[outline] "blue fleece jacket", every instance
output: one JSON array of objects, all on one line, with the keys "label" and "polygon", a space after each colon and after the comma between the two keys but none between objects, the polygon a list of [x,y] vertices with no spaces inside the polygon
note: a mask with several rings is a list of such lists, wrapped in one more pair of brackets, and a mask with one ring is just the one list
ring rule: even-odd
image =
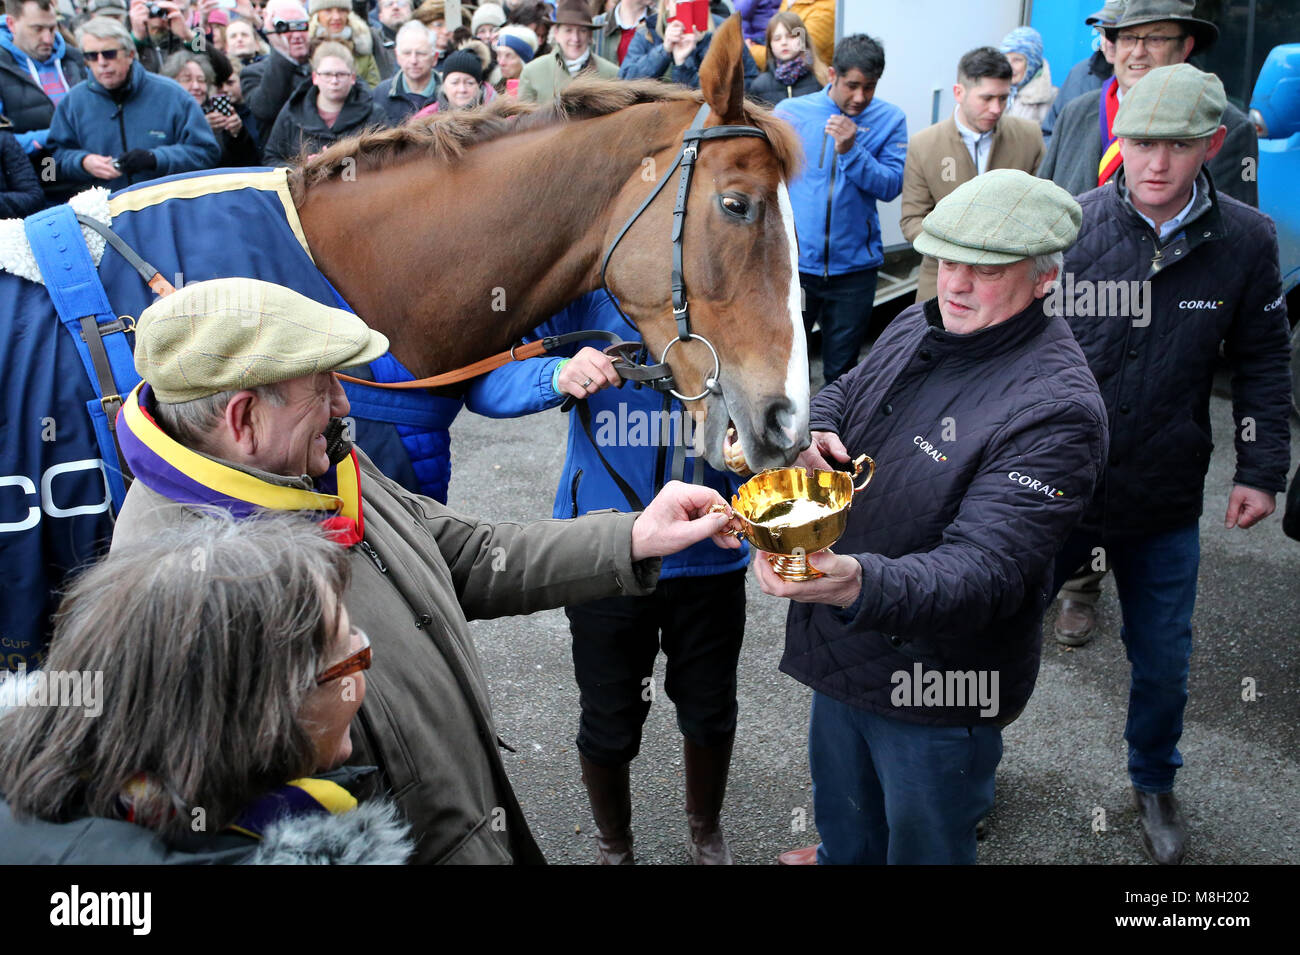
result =
[{"label": "blue fleece jacket", "polygon": [[[670,478],[674,442],[683,432],[682,422],[689,417],[681,402],[644,387],[628,382],[620,388],[605,388],[588,399],[594,436],[606,460],[633,489],[644,506]],[[609,343],[597,338],[558,349],[548,356],[510,363],[475,380],[466,397],[467,408],[489,417],[513,417],[559,405],[565,399],[552,385],[559,363],[587,345],[602,349]],[[555,518],[571,518],[599,509],[633,510],[602,462],[575,411],[570,414],[566,459],[552,511]],[[533,332],[532,339],[593,328],[612,331],[628,341],[640,342],[639,334],[619,314],[602,290],[576,300]],[[719,574],[746,567],[749,555],[748,544],[737,550],[725,550],[706,540],[664,559],[660,579]],[[728,499],[741,483],[734,475],[720,473],[688,451],[681,480],[695,481],[697,467],[704,469],[697,482],[713,488]]]},{"label": "blue fleece jacket", "polygon": [[802,173],[789,185],[799,243],[799,271],[828,277],[880,266],[883,262],[883,248],[876,202],[893,200],[901,193],[908,134],[904,112],[895,105],[873,98],[859,116],[849,117],[858,128],[854,145],[844,154],[837,153],[834,138],[825,133],[825,125],[832,115],[844,115],[831,97],[829,84],[822,91],[783,100],[774,111],[793,126],[804,146],[806,164]]},{"label": "blue fleece jacket", "polygon": [[[127,82],[128,94],[120,103],[91,76],[72,90],[57,106],[46,145],[55,155],[57,174],[62,181],[102,185],[114,190],[166,175],[214,168],[220,160],[220,149],[196,101],[173,80],[147,72],[138,61],[133,63]],[[91,153],[116,157],[136,148],[152,151],[158,167],[104,181],[96,179],[82,167],[82,160]]]},{"label": "blue fleece jacket", "polygon": [[[11,54],[19,65],[30,70],[34,66],[42,88],[56,106],[67,94],[70,88],[59,64],[66,52],[66,43],[62,35],[56,31],[54,35],[54,45],[50,57],[43,61],[34,60],[17,45],[7,24],[0,22],[0,45]],[[13,134],[28,155],[37,152],[39,145],[44,144],[49,132],[48,128]],[[58,77],[62,82],[65,91],[51,93],[45,86],[50,77]],[[4,102],[0,100],[0,115],[5,112]]]}]

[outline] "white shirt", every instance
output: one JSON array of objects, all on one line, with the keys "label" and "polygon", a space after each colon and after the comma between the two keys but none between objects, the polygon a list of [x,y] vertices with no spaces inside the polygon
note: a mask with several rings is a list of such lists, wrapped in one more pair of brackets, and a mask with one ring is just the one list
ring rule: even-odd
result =
[{"label": "white shirt", "polygon": [[983,133],[979,133],[966,127],[959,117],[959,109],[954,111],[953,117],[959,133],[976,167],[977,174],[982,174],[987,171],[992,146],[993,130]]},{"label": "white shirt", "polygon": [[1144,214],[1134,206],[1135,211],[1158,233],[1159,240],[1163,243],[1167,238],[1181,229],[1183,222],[1195,203],[1198,195],[1198,186],[1194,180],[1190,201],[1175,216],[1163,224],[1157,229],[1155,222]]}]

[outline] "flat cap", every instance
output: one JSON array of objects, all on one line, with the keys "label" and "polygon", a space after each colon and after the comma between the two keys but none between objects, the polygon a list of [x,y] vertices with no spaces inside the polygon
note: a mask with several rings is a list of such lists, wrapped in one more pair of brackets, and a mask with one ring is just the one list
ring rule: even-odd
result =
[{"label": "flat cap", "polygon": [[954,262],[976,265],[1006,265],[1033,256],[1062,251],[1070,247],[1076,239],[1082,219],[1081,207],[1066,190],[1047,179],[1040,179],[1021,170],[1001,169],[984,173],[958,187],[940,201],[922,222],[922,231],[913,243],[919,253]]},{"label": "flat cap", "polygon": [[227,278],[187,284],[146,308],[138,320],[134,357],[136,370],[152,387],[157,398],[164,403],[180,403],[227,391],[245,389],[366,363],[381,357],[389,348],[387,337],[372,330],[354,314],[342,309],[326,306],[282,286],[247,278]]},{"label": "flat cap", "polygon": [[1215,74],[1204,72],[1186,62],[1152,69],[1128,91],[1120,105],[1112,127],[1115,137],[1162,139],[1196,139],[1210,136],[1219,127],[1226,104],[1226,97],[1223,84]]}]

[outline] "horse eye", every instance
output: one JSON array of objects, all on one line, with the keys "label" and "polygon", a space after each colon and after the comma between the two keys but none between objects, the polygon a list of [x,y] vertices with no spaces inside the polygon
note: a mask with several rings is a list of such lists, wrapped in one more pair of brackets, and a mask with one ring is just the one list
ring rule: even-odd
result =
[{"label": "horse eye", "polygon": [[746,218],[749,213],[750,205],[745,199],[734,196],[723,196],[720,200],[725,211],[738,218]]}]

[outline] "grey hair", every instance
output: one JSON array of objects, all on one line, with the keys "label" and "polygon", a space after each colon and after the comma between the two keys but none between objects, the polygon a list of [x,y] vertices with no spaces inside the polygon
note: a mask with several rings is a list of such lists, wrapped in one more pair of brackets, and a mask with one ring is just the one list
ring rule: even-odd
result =
[{"label": "grey hair", "polygon": [[135,45],[131,35],[123,24],[117,20],[104,16],[97,16],[89,19],[76,28],[75,35],[77,46],[82,46],[84,37],[88,35],[104,40],[117,40],[128,53],[135,54]]},{"label": "grey hair", "polygon": [[302,717],[304,704],[331,655],[343,593],[350,579],[346,550],[301,516],[274,516],[238,522],[226,515],[198,518],[117,550],[77,578],[58,610],[46,673],[102,673],[102,712],[93,719],[79,706],[22,706],[0,715],[0,788],[15,813],[58,822],[81,814],[120,819],[120,799],[128,782],[144,772],[149,785],[132,796],[136,822],[175,838],[189,834],[201,808],[207,831],[224,829],[255,797],[318,768],[313,726]]},{"label": "grey hair", "polygon": [[206,84],[210,87],[215,86],[215,73],[210,61],[207,57],[182,49],[171,54],[162,65],[160,71],[163,76],[175,80],[183,67],[191,62],[199,66],[204,76]]},{"label": "grey hair", "polygon": [[431,47],[433,46],[433,37],[432,33],[425,24],[418,20],[412,19],[401,26],[398,30],[395,36],[395,45],[401,42],[404,35],[419,34],[426,43]]},{"label": "grey hair", "polygon": [[[181,444],[194,450],[212,453],[211,435],[218,427],[228,404],[239,391],[232,390],[185,402],[169,403],[155,401],[153,410],[158,423],[167,434]],[[274,407],[284,407],[285,399],[278,384],[256,386],[250,389],[259,399]]]},{"label": "grey hair", "polygon": [[1062,251],[1033,256],[1033,278],[1036,279],[1056,269],[1059,277],[1064,265],[1064,256]]}]

